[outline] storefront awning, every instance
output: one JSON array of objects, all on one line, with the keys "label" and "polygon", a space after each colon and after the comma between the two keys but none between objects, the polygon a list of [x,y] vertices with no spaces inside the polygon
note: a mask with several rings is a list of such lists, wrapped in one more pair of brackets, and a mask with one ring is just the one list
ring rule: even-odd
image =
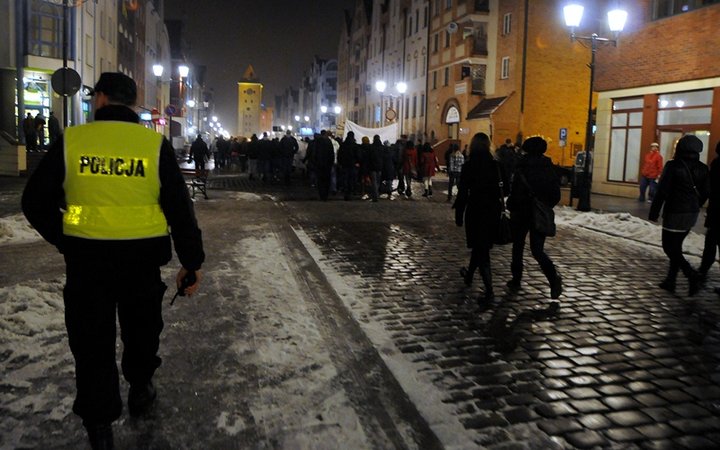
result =
[{"label": "storefront awning", "polygon": [[502,104],[508,97],[504,95],[504,97],[489,98],[485,98],[468,113],[467,120],[476,119],[489,118]]}]

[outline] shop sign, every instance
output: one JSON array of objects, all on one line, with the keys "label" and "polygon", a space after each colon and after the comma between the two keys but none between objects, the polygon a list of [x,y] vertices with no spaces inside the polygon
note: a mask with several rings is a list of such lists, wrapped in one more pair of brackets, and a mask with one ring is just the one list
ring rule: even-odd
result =
[{"label": "shop sign", "polygon": [[445,122],[449,124],[452,123],[459,123],[460,121],[460,115],[459,111],[456,106],[451,106],[448,110],[446,115]]}]

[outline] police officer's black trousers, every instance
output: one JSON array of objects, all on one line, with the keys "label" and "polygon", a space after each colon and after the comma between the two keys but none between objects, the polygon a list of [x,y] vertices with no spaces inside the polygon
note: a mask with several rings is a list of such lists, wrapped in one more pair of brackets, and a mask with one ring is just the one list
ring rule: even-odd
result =
[{"label": "police officer's black trousers", "polygon": [[116,311],[121,330],[121,338],[123,343],[122,368],[124,377],[131,385],[148,383],[162,360],[157,356],[160,334],[163,327],[161,304],[166,287],[161,280],[159,267],[152,265],[114,261],[111,256],[106,260],[78,258],[66,255],[67,281],[64,291],[65,317],[70,347],[75,360],[77,394],[72,410],[82,418],[84,424],[109,423],[117,419],[122,411],[115,351],[116,333]]}]

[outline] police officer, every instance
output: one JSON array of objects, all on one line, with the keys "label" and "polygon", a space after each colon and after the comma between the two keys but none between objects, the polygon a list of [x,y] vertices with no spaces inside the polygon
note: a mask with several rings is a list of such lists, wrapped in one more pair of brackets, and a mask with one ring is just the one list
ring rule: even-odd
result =
[{"label": "police officer", "polygon": [[63,254],[66,262],[66,285],[64,290],[65,318],[70,348],[74,356],[77,390],[73,411],[82,418],[93,448],[113,448],[112,422],[120,417],[122,408],[115,354],[116,310],[123,343],[122,372],[129,384],[128,409],[132,416],[142,415],[151,407],[157,395],[151,379],[162,361],[157,355],[162,324],[161,303],[166,286],[161,280],[160,267],[171,259],[171,235],[181,266],[176,278],[177,286],[193,272],[196,279],[183,291],[191,296],[199,287],[204,254],[201,235],[190,199],[172,147],[162,135],[139,125],[139,116],[130,108],[135,104],[137,92],[135,81],[121,73],[103,73],[95,86],[95,122],[66,129],[65,135],[56,141],[28,181],[22,199],[24,214],[37,231]]}]

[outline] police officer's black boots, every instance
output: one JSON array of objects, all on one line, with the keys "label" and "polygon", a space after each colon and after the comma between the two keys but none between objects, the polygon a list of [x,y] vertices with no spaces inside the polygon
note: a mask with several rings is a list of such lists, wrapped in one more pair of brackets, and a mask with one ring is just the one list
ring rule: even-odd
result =
[{"label": "police officer's black boots", "polygon": [[109,450],[114,449],[114,442],[112,428],[111,424],[89,424],[85,426],[87,432],[91,447],[94,450]]},{"label": "police officer's black boots", "polygon": [[157,396],[157,392],[153,385],[152,381],[149,381],[145,384],[131,384],[128,397],[128,406],[129,414],[134,417],[140,416],[147,412],[154,402]]}]

